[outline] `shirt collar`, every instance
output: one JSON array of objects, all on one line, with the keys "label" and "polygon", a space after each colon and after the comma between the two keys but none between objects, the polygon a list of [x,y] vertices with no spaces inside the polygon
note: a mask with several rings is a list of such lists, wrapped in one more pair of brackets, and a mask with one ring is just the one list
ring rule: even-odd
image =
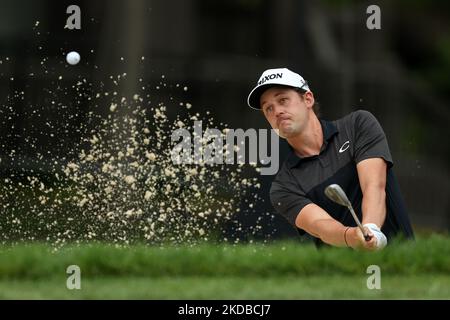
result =
[{"label": "shirt collar", "polygon": [[[327,146],[330,139],[337,133],[338,133],[338,130],[334,122],[319,119],[322,128],[324,140],[324,144],[322,145],[321,152],[323,152]],[[296,155],[292,147],[289,144],[290,153],[287,160],[288,162],[289,168],[292,168],[298,165],[300,162],[313,157],[310,157],[302,158]]]}]

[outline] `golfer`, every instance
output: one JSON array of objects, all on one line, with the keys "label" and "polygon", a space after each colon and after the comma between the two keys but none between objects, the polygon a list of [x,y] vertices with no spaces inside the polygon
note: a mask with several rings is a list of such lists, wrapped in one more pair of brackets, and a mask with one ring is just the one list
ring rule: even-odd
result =
[{"label": "golfer", "polygon": [[[273,129],[288,142],[291,151],[271,185],[270,196],[272,204],[278,213],[282,215],[303,235],[307,233],[313,236],[317,247],[323,244],[367,250],[377,250],[383,248],[392,237],[400,234],[406,238],[413,238],[413,232],[399,187],[392,169],[393,162],[384,132],[377,120],[370,112],[362,110],[355,111],[336,121],[326,121],[318,118],[315,98],[306,81],[300,75],[285,68],[265,70],[248,97],[248,104],[251,108],[261,110]],[[323,190],[330,184],[339,184],[347,195],[363,225],[365,233],[371,237],[367,242],[347,208],[336,204],[326,197]]]}]

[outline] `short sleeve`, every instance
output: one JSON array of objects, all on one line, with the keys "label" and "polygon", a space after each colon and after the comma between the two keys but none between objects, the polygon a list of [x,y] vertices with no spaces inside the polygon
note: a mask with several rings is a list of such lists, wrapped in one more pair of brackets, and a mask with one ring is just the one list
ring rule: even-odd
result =
[{"label": "short sleeve", "polygon": [[293,177],[289,175],[289,173],[284,170],[277,175],[277,177],[272,184],[270,192],[270,200],[277,213],[285,217],[289,223],[296,227],[295,221],[300,211],[308,204],[313,203],[300,188],[300,187],[295,181]]},{"label": "short sleeve", "polygon": [[393,167],[393,161],[385,134],[381,126],[373,114],[367,111],[359,110],[354,113],[354,133],[355,137],[354,148],[354,153],[355,163],[358,163],[363,160],[371,158],[382,158],[387,162],[388,168]]}]

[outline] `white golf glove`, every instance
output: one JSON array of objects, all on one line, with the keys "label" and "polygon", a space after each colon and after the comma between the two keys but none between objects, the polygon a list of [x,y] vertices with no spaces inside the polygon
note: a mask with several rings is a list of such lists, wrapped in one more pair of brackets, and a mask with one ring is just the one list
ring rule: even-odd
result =
[{"label": "white golf glove", "polygon": [[368,224],[364,224],[364,227],[367,227],[377,239],[377,246],[376,244],[377,250],[380,250],[384,248],[387,244],[387,239],[386,237],[378,227],[376,224],[370,223],[366,223]]}]

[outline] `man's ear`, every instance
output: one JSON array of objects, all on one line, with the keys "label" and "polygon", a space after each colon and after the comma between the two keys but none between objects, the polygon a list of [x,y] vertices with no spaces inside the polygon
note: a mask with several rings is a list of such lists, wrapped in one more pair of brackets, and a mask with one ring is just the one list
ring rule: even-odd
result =
[{"label": "man's ear", "polygon": [[305,101],[306,102],[308,107],[312,107],[314,105],[315,101],[313,93],[311,91],[307,91],[303,96]]}]

